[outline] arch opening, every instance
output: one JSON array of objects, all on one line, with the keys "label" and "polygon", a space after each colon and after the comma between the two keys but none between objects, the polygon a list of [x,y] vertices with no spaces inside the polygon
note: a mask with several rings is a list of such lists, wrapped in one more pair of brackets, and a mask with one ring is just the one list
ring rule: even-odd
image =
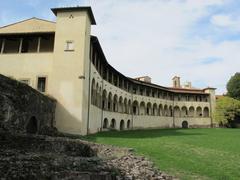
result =
[{"label": "arch opening", "polygon": [[188,116],[188,112],[187,107],[183,106],[181,110],[181,117],[187,117]]},{"label": "arch opening", "polygon": [[182,123],[182,127],[183,129],[187,129],[189,125],[188,126],[188,121],[183,121]]},{"label": "arch opening", "polygon": [[131,121],[129,119],[127,122],[127,129],[130,129],[131,125]]},{"label": "arch opening", "polygon": [[103,129],[104,129],[108,128],[109,124],[108,126],[108,120],[109,119],[105,118],[103,124]]},{"label": "arch opening", "polygon": [[125,124],[124,120],[121,120],[120,123],[120,130],[124,130],[125,128]]},{"label": "arch opening", "polygon": [[111,129],[115,129],[116,125],[116,121],[117,120],[113,119],[112,118],[111,123],[110,125]]},{"label": "arch opening", "polygon": [[33,115],[33,118],[32,116],[28,122],[27,126],[26,127],[26,132],[29,134],[36,134],[38,130],[38,124],[37,120]]},{"label": "arch opening", "polygon": [[140,104],[140,115],[145,115],[146,114],[145,109],[145,104],[146,103],[142,102]]},{"label": "arch opening", "polygon": [[189,115],[190,117],[194,117],[195,111],[194,107],[192,105],[189,109]]},{"label": "arch opening", "polygon": [[197,112],[197,116],[200,117],[202,117],[202,108],[201,107],[197,107],[196,112]]},{"label": "arch opening", "polygon": [[207,107],[205,107],[203,113],[204,117],[209,117],[209,108]]},{"label": "arch opening", "polygon": [[132,111],[134,115],[139,115],[139,109],[138,102],[136,101],[134,101],[132,107]]},{"label": "arch opening", "polygon": [[175,106],[174,109],[174,116],[176,117],[180,117],[180,108],[177,106]]}]

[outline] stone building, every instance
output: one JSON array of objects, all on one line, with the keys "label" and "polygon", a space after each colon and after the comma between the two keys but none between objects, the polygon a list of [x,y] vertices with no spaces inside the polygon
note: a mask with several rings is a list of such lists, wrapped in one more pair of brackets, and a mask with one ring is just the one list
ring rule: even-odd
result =
[{"label": "stone building", "polygon": [[0,28],[0,73],[23,82],[43,93],[54,97],[57,101],[55,117],[56,126],[60,131],[75,134],[86,134],[111,129],[123,130],[127,129],[150,128],[206,127],[212,126],[212,114],[215,104],[215,88],[196,89],[192,88],[190,83],[185,87],[181,87],[180,77],[173,77],[173,87],[165,87],[151,83],[151,78],[146,76],[134,79],[125,76],[110,65],[106,59],[97,37],[91,35],[91,26],[96,24],[92,11],[90,7],[71,7],[69,8],[55,8],[51,10],[56,16],[56,22],[33,18],[5,26]]}]

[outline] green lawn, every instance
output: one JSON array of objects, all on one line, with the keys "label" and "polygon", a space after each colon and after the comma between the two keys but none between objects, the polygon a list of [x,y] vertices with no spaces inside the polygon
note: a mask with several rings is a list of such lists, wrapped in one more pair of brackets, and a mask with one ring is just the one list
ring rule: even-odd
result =
[{"label": "green lawn", "polygon": [[160,130],[140,130],[136,131],[108,132],[99,133],[97,134],[88,136],[86,139],[100,143],[132,148],[134,149],[137,154],[143,155],[151,159],[157,167],[169,174],[174,175],[182,179],[219,179],[223,180],[234,179],[240,179],[240,129],[164,129]]}]

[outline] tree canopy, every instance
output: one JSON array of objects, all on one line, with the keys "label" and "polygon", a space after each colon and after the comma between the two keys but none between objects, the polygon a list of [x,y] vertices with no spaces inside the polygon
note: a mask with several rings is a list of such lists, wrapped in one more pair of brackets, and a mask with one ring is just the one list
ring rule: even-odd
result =
[{"label": "tree canopy", "polygon": [[225,96],[221,98],[219,98],[216,102],[216,107],[215,111],[214,116],[215,121],[222,125],[227,126],[231,126],[232,121],[236,120],[236,117],[240,115],[240,101],[232,98],[230,97]]},{"label": "tree canopy", "polygon": [[227,87],[228,93],[227,95],[233,98],[240,100],[240,73],[236,73],[234,76],[233,75],[229,81],[228,80]]}]

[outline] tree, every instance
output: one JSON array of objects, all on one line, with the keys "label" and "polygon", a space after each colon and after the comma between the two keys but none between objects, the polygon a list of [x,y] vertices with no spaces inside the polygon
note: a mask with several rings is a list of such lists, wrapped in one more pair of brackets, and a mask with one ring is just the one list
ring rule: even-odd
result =
[{"label": "tree", "polygon": [[233,98],[240,100],[240,73],[236,73],[234,76],[233,75],[229,81],[228,80],[227,87],[228,93],[227,95]]},{"label": "tree", "polygon": [[221,125],[229,127],[232,127],[233,121],[237,120],[236,119],[240,114],[240,101],[232,98],[230,97],[225,96],[221,98],[219,98],[216,102],[216,107],[215,111],[214,116],[215,121],[219,123]]}]

